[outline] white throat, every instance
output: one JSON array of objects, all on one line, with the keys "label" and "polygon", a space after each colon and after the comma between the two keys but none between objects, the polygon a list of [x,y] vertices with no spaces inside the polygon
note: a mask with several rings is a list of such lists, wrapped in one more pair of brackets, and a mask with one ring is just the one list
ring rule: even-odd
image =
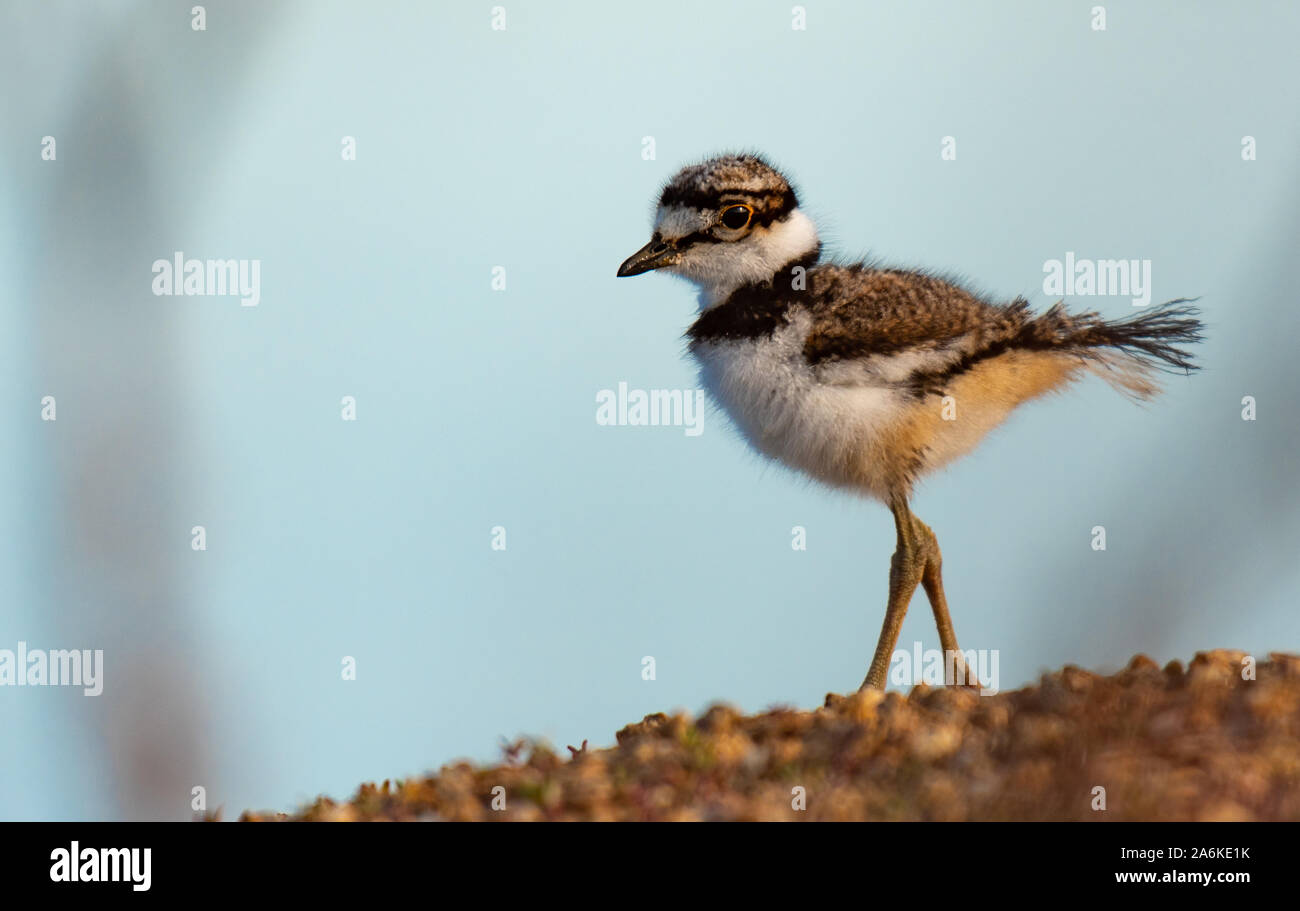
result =
[{"label": "white throat", "polygon": [[788,216],[766,228],[758,228],[741,242],[693,247],[671,271],[691,281],[700,288],[699,303],[702,311],[722,302],[737,288],[745,284],[768,280],[785,265],[812,252],[818,245],[817,231],[811,219],[799,209],[794,209]]}]

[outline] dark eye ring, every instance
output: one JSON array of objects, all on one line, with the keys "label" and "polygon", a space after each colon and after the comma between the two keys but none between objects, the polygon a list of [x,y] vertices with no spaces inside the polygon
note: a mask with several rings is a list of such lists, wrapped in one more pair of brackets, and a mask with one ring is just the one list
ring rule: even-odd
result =
[{"label": "dark eye ring", "polygon": [[744,228],[750,221],[753,211],[749,206],[741,205],[734,205],[723,210],[721,217],[722,224],[729,229],[736,230]]}]

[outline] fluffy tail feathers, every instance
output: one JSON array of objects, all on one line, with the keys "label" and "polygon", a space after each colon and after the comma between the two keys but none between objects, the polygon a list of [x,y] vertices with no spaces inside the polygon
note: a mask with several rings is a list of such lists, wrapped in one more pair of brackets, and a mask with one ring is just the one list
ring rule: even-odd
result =
[{"label": "fluffy tail feathers", "polygon": [[1096,311],[1070,315],[1060,302],[1032,321],[1034,334],[1042,340],[1051,339],[1051,346],[1077,353],[1090,369],[1122,392],[1140,400],[1146,400],[1159,393],[1156,373],[1191,373],[1199,368],[1186,346],[1202,340],[1204,327],[1193,299],[1175,299],[1119,320],[1105,321]]}]

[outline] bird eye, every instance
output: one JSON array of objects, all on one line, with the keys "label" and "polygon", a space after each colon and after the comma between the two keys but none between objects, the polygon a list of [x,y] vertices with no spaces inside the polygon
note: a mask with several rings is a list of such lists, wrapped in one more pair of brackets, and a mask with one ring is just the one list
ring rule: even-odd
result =
[{"label": "bird eye", "polygon": [[754,211],[748,206],[742,205],[735,205],[727,208],[722,212],[721,221],[724,226],[733,230],[738,230],[745,227],[749,222]]}]

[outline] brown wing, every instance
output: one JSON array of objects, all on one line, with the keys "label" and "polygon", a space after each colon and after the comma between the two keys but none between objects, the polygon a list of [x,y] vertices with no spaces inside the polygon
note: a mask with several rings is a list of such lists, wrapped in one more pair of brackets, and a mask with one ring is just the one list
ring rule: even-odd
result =
[{"label": "brown wing", "polygon": [[917,272],[869,269],[863,266],[822,266],[809,271],[809,296],[802,301],[811,313],[814,322],[804,346],[804,356],[811,365],[832,359],[848,359],[895,352],[918,346],[931,347],[970,333],[995,338],[1021,327],[1029,308],[1021,301],[1006,307],[995,306],[942,279]]}]

